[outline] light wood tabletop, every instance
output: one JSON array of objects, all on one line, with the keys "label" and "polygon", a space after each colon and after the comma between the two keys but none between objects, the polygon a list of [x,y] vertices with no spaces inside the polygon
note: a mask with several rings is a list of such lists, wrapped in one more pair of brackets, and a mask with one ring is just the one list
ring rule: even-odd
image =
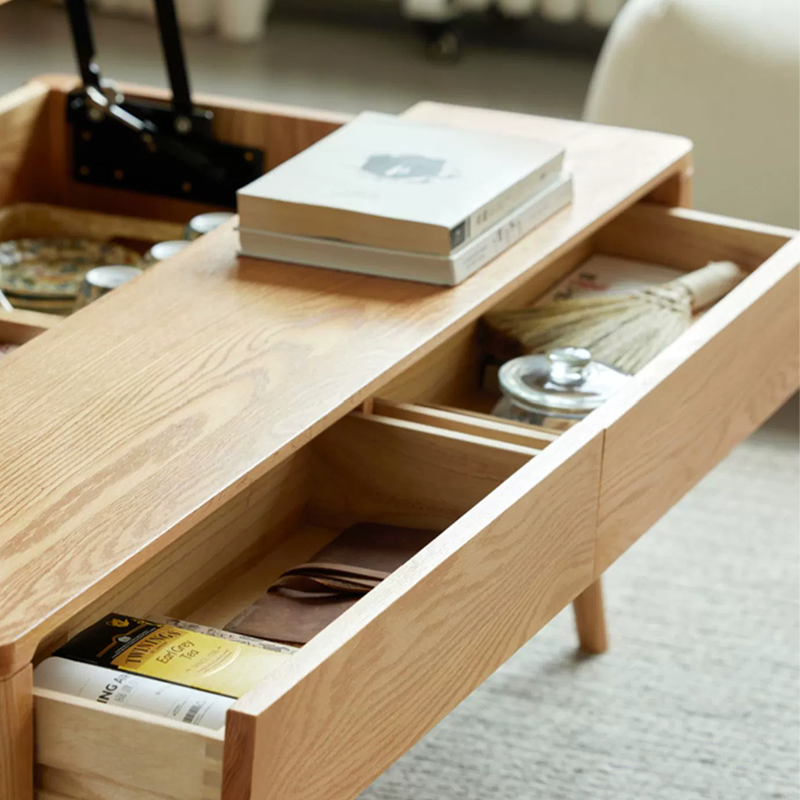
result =
[{"label": "light wood tabletop", "polygon": [[575,176],[575,202],[457,288],[443,288],[236,257],[237,237],[233,222],[197,241],[180,254],[25,345],[25,359],[13,354],[0,362],[0,469],[3,491],[0,506],[0,676],[13,674],[27,663],[43,637],[325,428],[518,286],[535,265],[542,270],[576,241],[661,184],[661,192],[681,192],[682,178],[689,170],[690,143],[682,138],[573,122],[423,103],[410,110],[413,117],[561,141],[567,146],[567,167]]}]

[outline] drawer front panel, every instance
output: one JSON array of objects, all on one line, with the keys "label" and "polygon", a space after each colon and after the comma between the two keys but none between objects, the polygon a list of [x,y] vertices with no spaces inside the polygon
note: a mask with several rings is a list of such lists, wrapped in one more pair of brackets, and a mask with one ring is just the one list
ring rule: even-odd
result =
[{"label": "drawer front panel", "polygon": [[94,800],[216,800],[220,797],[223,744],[224,733],[170,721],[41,689],[35,689],[35,714],[37,783],[39,790]]},{"label": "drawer front panel", "polygon": [[637,387],[631,395],[603,409],[607,427],[598,526],[598,573],[604,570],[742,440],[767,419],[798,387],[798,264],[800,260],[800,241],[794,240],[779,251],[744,282],[700,319],[691,330],[637,375]]},{"label": "drawer front panel", "polygon": [[355,796],[481,683],[592,580],[602,433],[574,429],[512,476],[411,561],[318,636],[270,679],[242,699],[228,714],[222,797],[226,800],[306,800],[313,797],[342,799]]}]

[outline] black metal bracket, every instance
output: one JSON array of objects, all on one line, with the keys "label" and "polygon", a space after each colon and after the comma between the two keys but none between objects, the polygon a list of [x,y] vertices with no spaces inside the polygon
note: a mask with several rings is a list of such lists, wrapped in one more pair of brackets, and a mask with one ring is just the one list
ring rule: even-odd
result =
[{"label": "black metal bracket", "polygon": [[70,94],[67,114],[73,136],[73,177],[81,182],[179,198],[234,208],[236,204],[236,190],[260,176],[264,170],[263,150],[217,141],[212,134],[213,111],[195,108],[192,102],[179,28],[173,0],[154,0],[163,51],[172,92],[171,104],[127,99],[110,83],[103,80],[95,60],[95,49],[86,0],[65,0],[83,86]]}]

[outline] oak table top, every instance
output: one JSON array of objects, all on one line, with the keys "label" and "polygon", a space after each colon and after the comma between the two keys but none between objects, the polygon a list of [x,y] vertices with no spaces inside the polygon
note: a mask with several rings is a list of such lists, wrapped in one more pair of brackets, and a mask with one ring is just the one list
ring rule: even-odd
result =
[{"label": "oak table top", "polygon": [[374,394],[378,388],[510,292],[535,268],[541,268],[623,209],[689,167],[690,142],[680,137],[522,115],[421,103],[406,113],[417,118],[561,141],[567,146],[566,167],[574,173],[575,202],[458,287],[445,288],[236,257],[237,237],[233,222],[196,241],[189,248],[25,345],[0,363],[0,676],[11,674],[28,661],[42,638],[330,424]]}]

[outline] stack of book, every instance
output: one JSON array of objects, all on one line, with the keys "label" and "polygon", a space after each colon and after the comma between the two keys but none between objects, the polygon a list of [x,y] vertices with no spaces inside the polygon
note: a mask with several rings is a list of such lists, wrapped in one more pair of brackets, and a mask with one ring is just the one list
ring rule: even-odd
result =
[{"label": "stack of book", "polygon": [[386,114],[367,112],[238,192],[241,254],[254,257],[444,285],[457,285],[572,200],[572,177],[563,171],[564,148],[555,143],[434,126]]}]

